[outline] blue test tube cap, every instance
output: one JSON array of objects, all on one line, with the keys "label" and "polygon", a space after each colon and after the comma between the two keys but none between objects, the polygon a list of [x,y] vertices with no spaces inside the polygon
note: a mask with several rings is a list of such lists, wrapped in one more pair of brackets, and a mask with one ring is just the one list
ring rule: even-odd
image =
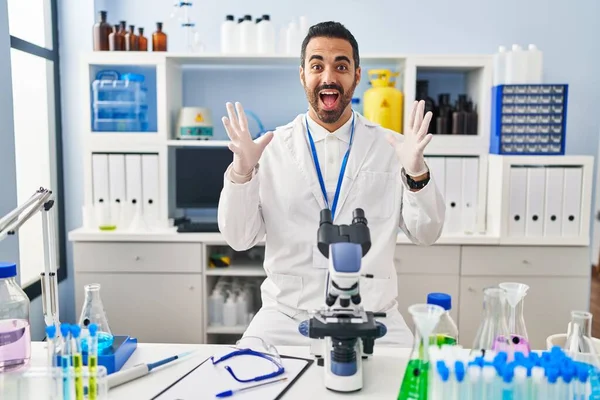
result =
[{"label": "blue test tube cap", "polygon": [[580,382],[585,383],[587,382],[589,376],[589,372],[588,368],[586,364],[581,363],[577,365],[577,372],[578,378]]},{"label": "blue test tube cap", "polygon": [[442,362],[438,362],[437,366],[438,372],[443,382],[447,382],[449,378],[450,374],[450,372],[446,365]]},{"label": "blue test tube cap", "polygon": [[507,353],[502,351],[502,352],[497,353],[493,361],[494,365],[499,364],[505,364],[508,359],[508,357]]},{"label": "blue test tube cap", "polygon": [[514,355],[514,357],[515,361],[519,363],[519,365],[524,365],[524,363],[526,360],[526,359],[525,355],[521,352],[516,352]]},{"label": "blue test tube cap", "polygon": [[46,334],[49,339],[54,339],[56,336],[56,326],[54,325],[50,325],[45,328]]},{"label": "blue test tube cap", "polygon": [[97,324],[93,323],[88,326],[90,336],[95,337],[98,330],[98,328]]},{"label": "blue test tube cap", "polygon": [[62,336],[64,337],[68,336],[70,329],[70,325],[66,323],[62,323],[60,328]]},{"label": "blue test tube cap", "polygon": [[455,374],[458,381],[458,382],[462,382],[464,378],[465,374],[465,365],[460,361],[456,361],[455,364]]},{"label": "blue test tube cap", "polygon": [[75,325],[71,325],[71,329],[70,330],[72,335],[76,340],[80,335],[81,331],[81,327],[79,325],[73,324]]},{"label": "blue test tube cap", "polygon": [[505,367],[503,372],[502,374],[502,378],[505,383],[512,383],[512,382],[514,375],[514,368],[513,364],[510,364]]},{"label": "blue test tube cap", "polygon": [[556,368],[550,367],[552,368],[547,368],[546,371],[548,379],[548,382],[553,384],[556,383],[557,380],[559,375],[559,370]]}]

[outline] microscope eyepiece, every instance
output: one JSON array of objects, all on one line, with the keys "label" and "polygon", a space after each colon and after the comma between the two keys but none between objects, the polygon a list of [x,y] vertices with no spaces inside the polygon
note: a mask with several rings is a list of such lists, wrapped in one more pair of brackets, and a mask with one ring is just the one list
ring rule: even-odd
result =
[{"label": "microscope eyepiece", "polygon": [[365,216],[364,210],[360,208],[356,208],[353,212],[353,219],[352,224],[362,223],[366,225],[367,225],[367,220]]},{"label": "microscope eyepiece", "polygon": [[331,210],[327,208],[320,211],[320,225],[322,225],[326,223],[332,224],[332,217]]}]

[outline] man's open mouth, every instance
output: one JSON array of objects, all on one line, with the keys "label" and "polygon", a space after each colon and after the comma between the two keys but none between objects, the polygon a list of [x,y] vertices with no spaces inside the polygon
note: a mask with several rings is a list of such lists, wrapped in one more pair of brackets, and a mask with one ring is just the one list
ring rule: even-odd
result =
[{"label": "man's open mouth", "polygon": [[340,93],[336,90],[328,89],[326,89],[319,92],[319,97],[323,105],[325,110],[330,110],[334,109],[340,96]]}]

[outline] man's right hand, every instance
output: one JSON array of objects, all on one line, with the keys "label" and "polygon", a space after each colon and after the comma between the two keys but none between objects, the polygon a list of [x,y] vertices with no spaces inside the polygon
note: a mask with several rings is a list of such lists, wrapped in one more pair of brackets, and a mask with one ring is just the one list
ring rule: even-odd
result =
[{"label": "man's right hand", "polygon": [[228,102],[226,106],[228,112],[229,118],[223,116],[222,120],[228,135],[231,141],[228,146],[230,150],[234,153],[233,162],[233,170],[234,174],[240,177],[249,177],[258,163],[264,150],[273,138],[273,132],[267,132],[259,138],[254,141],[248,129],[248,122],[242,106],[239,102],[236,102],[235,109],[232,103]]}]

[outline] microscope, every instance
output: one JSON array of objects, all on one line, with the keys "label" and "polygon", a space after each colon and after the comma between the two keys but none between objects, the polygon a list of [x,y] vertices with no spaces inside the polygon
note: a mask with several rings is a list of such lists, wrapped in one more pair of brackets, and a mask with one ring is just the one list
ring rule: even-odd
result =
[{"label": "microscope", "polygon": [[373,278],[373,275],[361,274],[361,261],[371,247],[370,233],[363,210],[358,208],[353,211],[353,219],[351,225],[333,225],[330,209],[321,210],[318,234],[318,249],[328,260],[328,268],[325,298],[325,306],[315,312],[313,317],[299,325],[300,333],[312,339],[311,344],[311,351],[320,366],[325,366],[325,386],[332,391],[343,392],[353,392],[363,389],[363,377],[362,362],[372,355],[376,339],[384,336],[387,330],[384,324],[376,321],[374,317],[385,317],[385,313],[376,313],[365,311],[361,304],[360,285],[360,277]]}]

